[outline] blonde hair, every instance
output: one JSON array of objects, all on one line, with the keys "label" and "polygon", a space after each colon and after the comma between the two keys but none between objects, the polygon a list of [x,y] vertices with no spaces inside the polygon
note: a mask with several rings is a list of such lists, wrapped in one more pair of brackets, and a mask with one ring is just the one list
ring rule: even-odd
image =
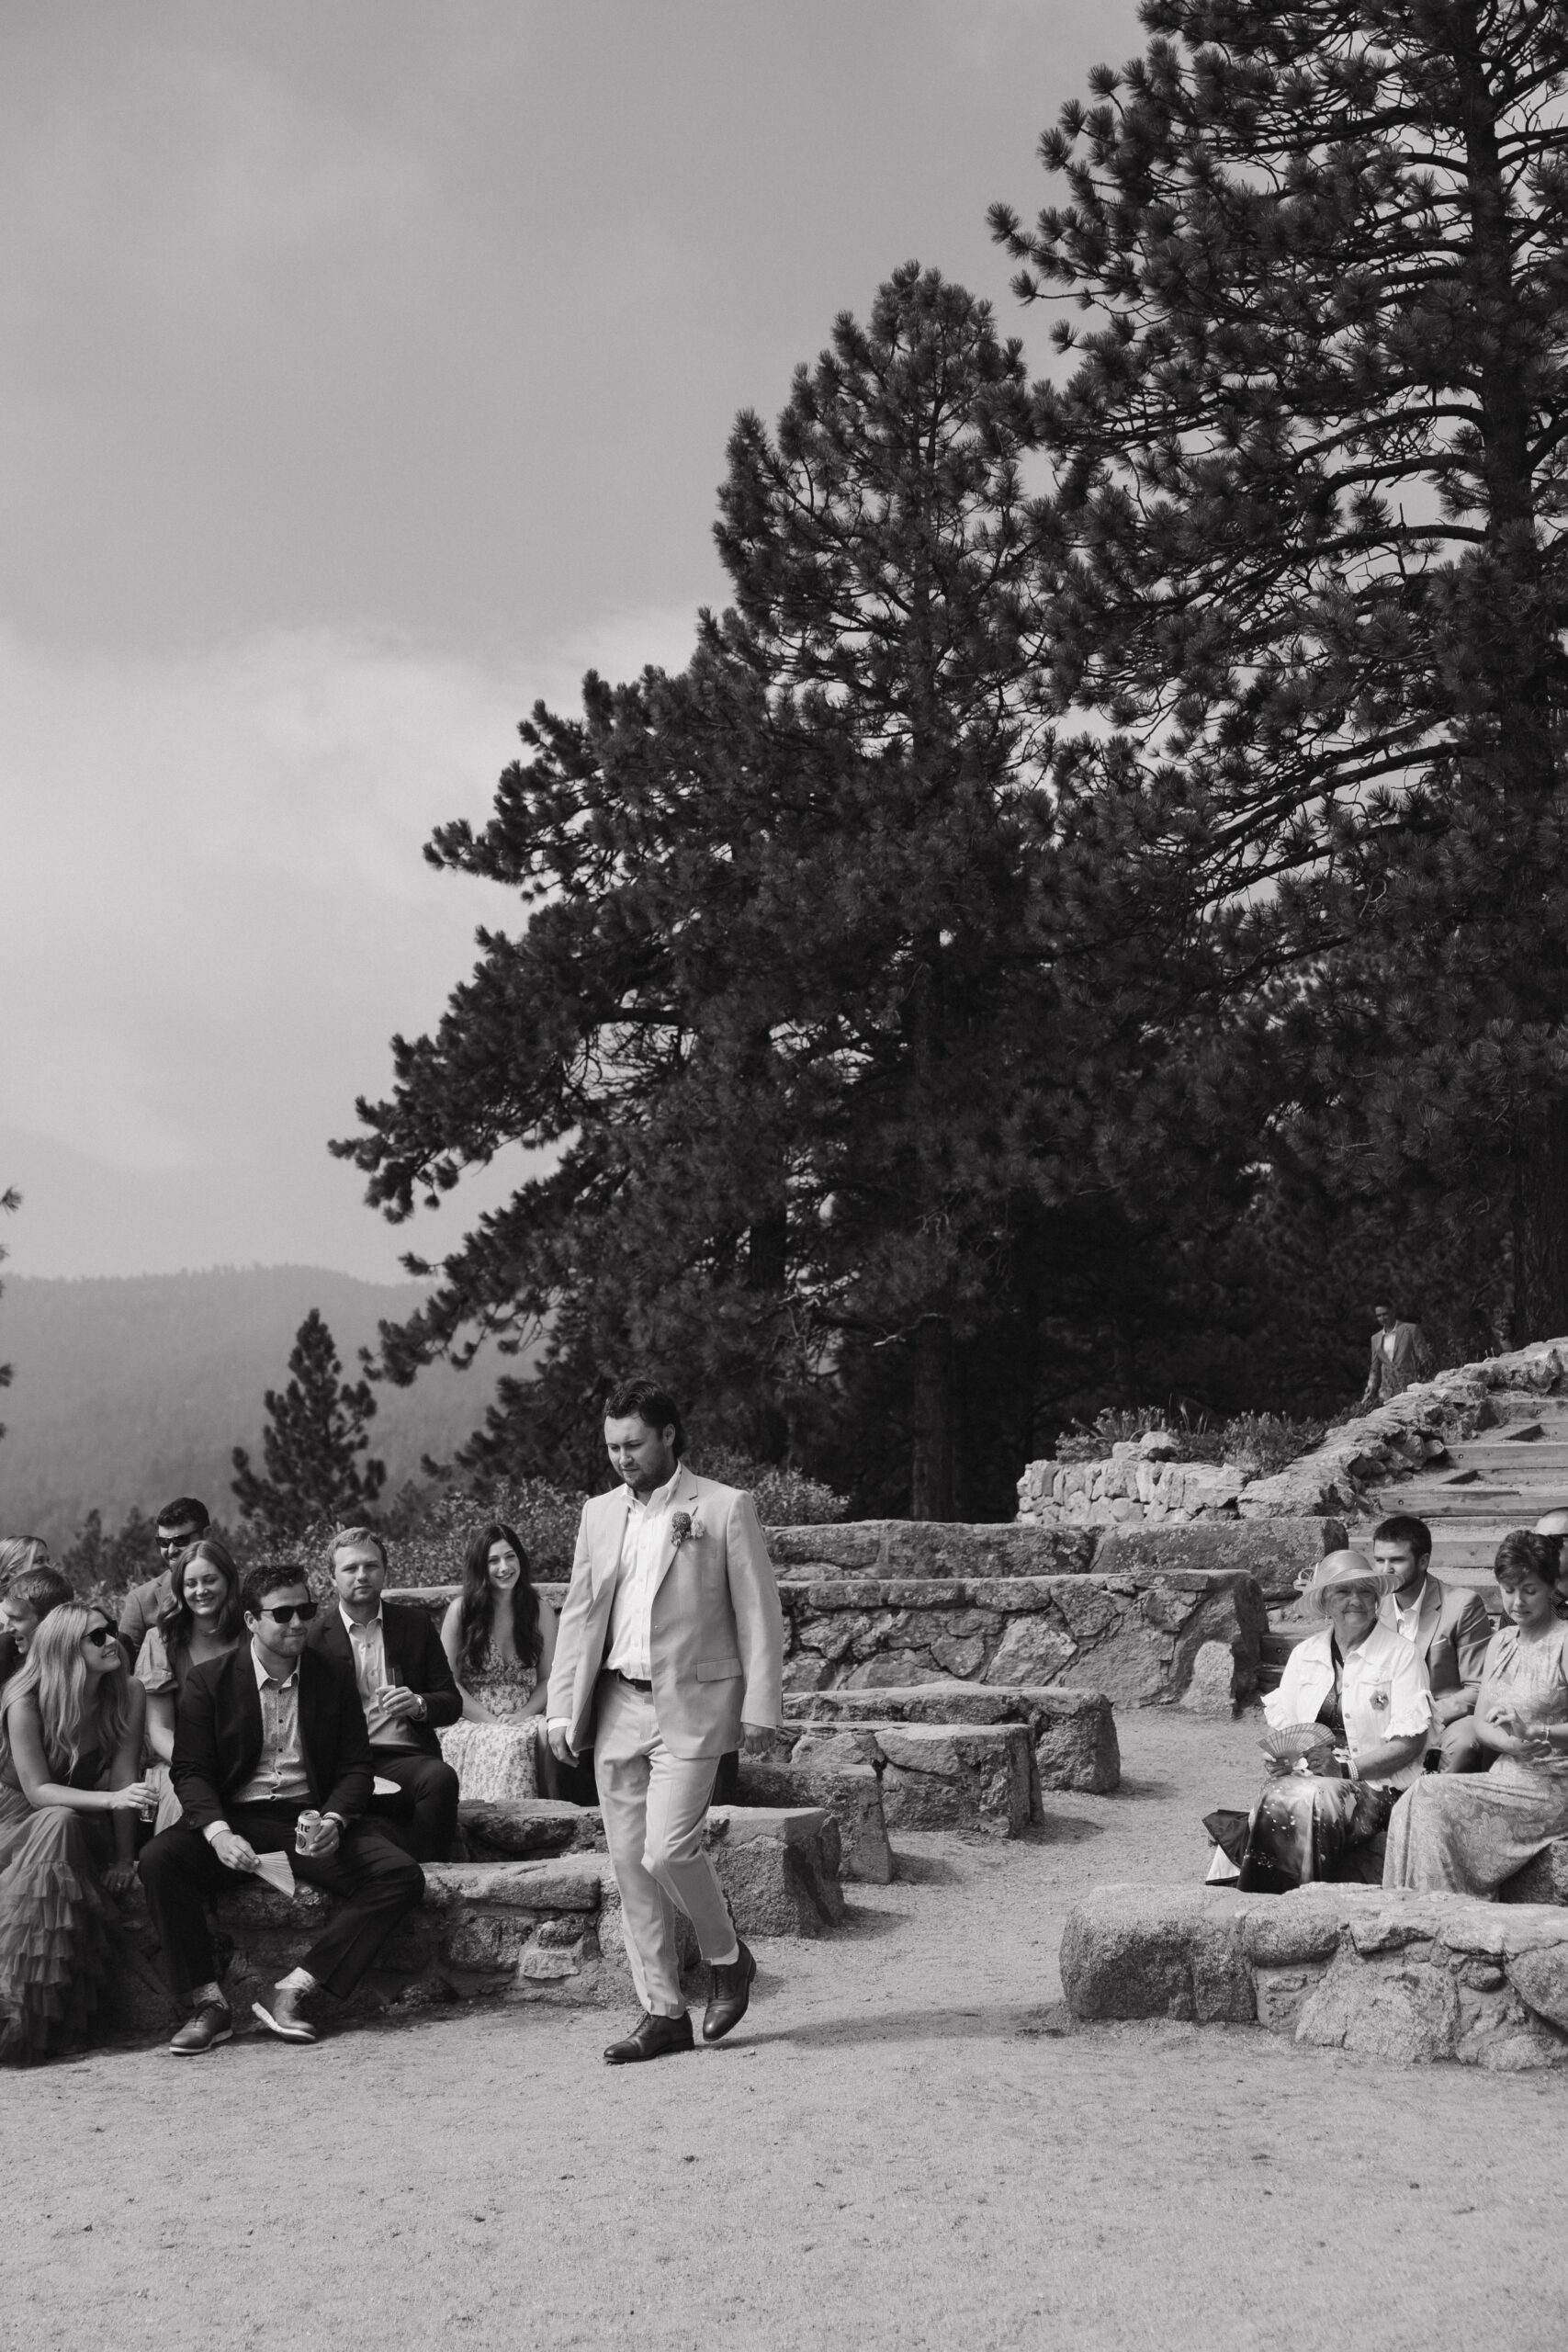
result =
[{"label": "blonde hair", "polygon": [[116,1671],[90,1678],[82,1653],[82,1643],[95,1616],[113,1626],[106,1612],[91,1604],[62,1603],[42,1618],[22,1667],[6,1687],[6,1717],[21,1699],[32,1697],[39,1712],[43,1749],[51,1771],[65,1780],[86,1751],[96,1750],[108,1758],[118,1747],[130,1718],[130,1692],[123,1651],[116,1641],[118,1664]]},{"label": "blonde hair", "polygon": [[34,1536],[21,1537],[0,1539],[0,1585],[7,1582],[12,1577],[51,1563],[47,1540]]}]

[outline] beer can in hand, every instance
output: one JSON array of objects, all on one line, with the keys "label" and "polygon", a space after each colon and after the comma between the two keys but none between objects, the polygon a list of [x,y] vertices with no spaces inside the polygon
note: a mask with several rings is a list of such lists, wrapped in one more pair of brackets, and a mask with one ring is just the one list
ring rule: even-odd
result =
[{"label": "beer can in hand", "polygon": [[321,1816],[319,1811],[308,1808],[298,1815],[296,1832],[296,1851],[303,1856],[312,1852],[320,1829]]}]

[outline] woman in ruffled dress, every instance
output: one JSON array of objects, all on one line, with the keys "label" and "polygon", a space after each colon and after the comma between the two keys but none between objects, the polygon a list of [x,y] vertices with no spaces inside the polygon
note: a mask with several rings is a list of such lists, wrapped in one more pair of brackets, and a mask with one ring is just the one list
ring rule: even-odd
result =
[{"label": "woman in ruffled dress", "polygon": [[245,1630],[239,1602],[240,1570],[220,1541],[208,1535],[180,1553],[171,1573],[171,1606],[147,1634],[136,1659],[135,1679],[146,1693],[146,1747],[149,1759],[148,1779],[160,1794],[156,1826],[160,1831],[180,1817],[182,1809],[170,1783],[168,1769],[173,1756],[177,1706],[191,1668],[236,1648]]},{"label": "woman in ruffled dress", "polygon": [[130,1883],[136,1820],[152,1793],[137,1775],[143,1740],[144,1694],[130,1679],[113,1622],[98,1607],[63,1602],[41,1620],[24,1663],[6,1686],[0,1707],[0,2061],[23,2064],[85,2040],[97,2017],[109,1955],[110,1900]]},{"label": "woman in ruffled dress", "polygon": [[1564,1596],[1561,1538],[1520,1531],[1506,1536],[1495,1556],[1495,1574],[1510,1622],[1494,1635],[1486,1652],[1474,1720],[1476,1736],[1495,1758],[1483,1774],[1430,1776],[1412,1789],[1396,1809],[1389,1827],[1384,1884],[1489,1896],[1557,1838],[1568,1834],[1568,1623],[1557,1612]]},{"label": "woman in ruffled dress", "polygon": [[513,1722],[543,1714],[557,1633],[556,1613],[533,1585],[525,1549],[514,1529],[495,1521],[479,1529],[467,1546],[461,1590],[446,1612],[440,1636],[463,1699],[463,1719],[478,1723]]},{"label": "woman in ruffled dress", "polygon": [[1209,1816],[1219,1849],[1210,1878],[1227,1877],[1244,1891],[1280,1892],[1314,1881],[1377,1883],[1382,1878],[1386,1825],[1404,1789],[1421,1775],[1433,1711],[1425,1671],[1411,1643],[1379,1620],[1379,1605],[1388,1581],[1362,1553],[1344,1549],[1322,1559],[1304,1597],[1306,1610],[1325,1620],[1322,1630],[1295,1645],[1277,1690],[1265,1697],[1269,1782],[1248,1816]]}]

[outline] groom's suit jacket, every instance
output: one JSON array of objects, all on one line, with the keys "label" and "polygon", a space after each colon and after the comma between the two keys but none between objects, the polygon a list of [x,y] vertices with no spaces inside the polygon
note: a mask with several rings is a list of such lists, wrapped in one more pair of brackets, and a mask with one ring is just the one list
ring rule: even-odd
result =
[{"label": "groom's suit jacket", "polygon": [[[741,1723],[775,1726],[782,1718],[783,1619],[773,1574],[754,1503],[747,1494],[681,1469],[668,1508],[664,1548],[651,1605],[651,1693],[661,1738],[672,1755],[686,1759],[722,1755],[739,1747]],[[547,1718],[568,1722],[570,1747],[581,1751],[592,1744],[595,1693],[606,1649],[630,1503],[625,1487],[589,1500],[582,1511],[569,1591],[560,1616],[547,1706]],[[677,1542],[673,1524],[683,1512],[692,1531]]]}]

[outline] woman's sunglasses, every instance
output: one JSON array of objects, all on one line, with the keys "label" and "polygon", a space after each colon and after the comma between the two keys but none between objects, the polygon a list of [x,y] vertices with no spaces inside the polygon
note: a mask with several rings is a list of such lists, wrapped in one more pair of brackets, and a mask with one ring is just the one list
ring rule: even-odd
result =
[{"label": "woman's sunglasses", "polygon": [[90,1627],[86,1631],[84,1637],[86,1642],[97,1647],[106,1648],[118,1644],[118,1634],[113,1627],[106,1623]]},{"label": "woman's sunglasses", "polygon": [[263,1608],[258,1613],[265,1616],[271,1616],[278,1624],[287,1624],[297,1618],[304,1623],[312,1620],[318,1615],[319,1605],[313,1599],[301,1603],[282,1605],[275,1608]]}]

